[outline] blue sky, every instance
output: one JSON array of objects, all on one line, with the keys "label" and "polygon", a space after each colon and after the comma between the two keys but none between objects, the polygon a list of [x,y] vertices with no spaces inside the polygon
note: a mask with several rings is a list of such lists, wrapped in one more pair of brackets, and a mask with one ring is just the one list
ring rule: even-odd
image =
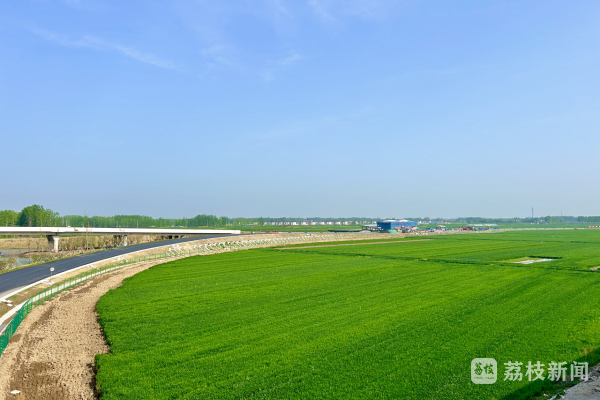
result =
[{"label": "blue sky", "polygon": [[1,208],[18,209],[36,202],[64,214],[109,215],[131,213],[175,217],[207,213],[232,216],[526,216],[534,206],[537,215],[600,215],[600,3],[596,1],[368,1],[358,0],[154,1],[24,0],[0,5],[0,60]]}]

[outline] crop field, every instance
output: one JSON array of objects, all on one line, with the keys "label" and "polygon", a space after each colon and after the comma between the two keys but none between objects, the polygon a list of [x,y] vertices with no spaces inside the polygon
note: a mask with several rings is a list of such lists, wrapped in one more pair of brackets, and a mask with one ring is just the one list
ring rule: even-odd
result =
[{"label": "crop field", "polygon": [[[440,236],[423,241],[407,240],[390,243],[304,248],[267,248],[188,258],[158,265],[126,280],[122,286],[104,295],[96,307],[112,353],[97,356],[97,382],[103,400],[128,399],[528,399],[562,389],[550,381],[504,380],[504,363],[513,361],[537,363],[585,361],[592,365],[600,361],[600,272],[589,269],[600,265],[600,231],[532,231]],[[488,357],[498,360],[498,381],[492,385],[478,385],[471,382],[471,359]],[[551,261],[516,265],[513,260],[547,258]]]},{"label": "crop field", "polygon": [[[363,228],[361,223],[356,225],[264,225],[260,226],[254,225],[242,225],[204,226],[197,226],[192,228],[203,229],[237,229],[245,232],[256,231],[302,232],[354,231],[359,231]],[[550,228],[565,229],[584,229],[593,224],[581,223],[567,223],[545,224],[513,223],[508,223],[504,224],[498,224],[489,228],[528,230],[535,229],[546,229]],[[420,224],[419,229],[430,228],[434,228],[440,225],[444,225],[447,229],[453,229],[465,226],[469,224],[465,222],[464,223],[432,224]]]},{"label": "crop field", "polygon": [[201,229],[233,229],[240,230],[245,232],[256,231],[293,232],[328,232],[333,230],[336,231],[360,231],[362,225],[358,224],[359,225],[264,225],[260,226],[256,225],[234,225],[212,226],[208,227],[204,226],[199,226],[194,228]]}]

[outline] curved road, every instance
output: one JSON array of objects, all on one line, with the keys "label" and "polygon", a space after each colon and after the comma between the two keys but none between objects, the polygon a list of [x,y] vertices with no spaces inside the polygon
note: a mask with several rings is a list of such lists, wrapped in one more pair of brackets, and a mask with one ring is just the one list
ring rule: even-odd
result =
[{"label": "curved road", "polygon": [[109,258],[133,252],[167,245],[212,238],[222,237],[226,235],[215,235],[213,236],[201,236],[140,244],[117,248],[110,249],[82,255],[59,260],[52,261],[34,266],[0,274],[0,298],[20,288],[44,279],[50,276],[49,268],[54,267],[53,275],[91,263],[100,261]]}]

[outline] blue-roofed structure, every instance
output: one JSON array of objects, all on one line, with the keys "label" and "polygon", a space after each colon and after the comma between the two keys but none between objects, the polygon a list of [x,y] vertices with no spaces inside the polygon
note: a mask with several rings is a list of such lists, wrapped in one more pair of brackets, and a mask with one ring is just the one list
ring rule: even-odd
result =
[{"label": "blue-roofed structure", "polygon": [[386,220],[384,221],[377,221],[377,226],[378,230],[386,231],[390,231],[392,230],[397,231],[401,231],[407,229],[418,228],[418,221],[396,220]]}]

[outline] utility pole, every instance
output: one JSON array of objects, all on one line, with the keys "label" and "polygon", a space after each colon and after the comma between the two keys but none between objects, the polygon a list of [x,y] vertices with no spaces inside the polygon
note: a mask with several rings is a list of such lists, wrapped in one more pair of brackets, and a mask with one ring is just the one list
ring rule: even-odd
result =
[{"label": "utility pole", "polygon": [[88,239],[89,221],[87,216],[87,212],[85,215],[84,226],[85,224],[85,232],[86,246],[85,250],[88,250]]}]

